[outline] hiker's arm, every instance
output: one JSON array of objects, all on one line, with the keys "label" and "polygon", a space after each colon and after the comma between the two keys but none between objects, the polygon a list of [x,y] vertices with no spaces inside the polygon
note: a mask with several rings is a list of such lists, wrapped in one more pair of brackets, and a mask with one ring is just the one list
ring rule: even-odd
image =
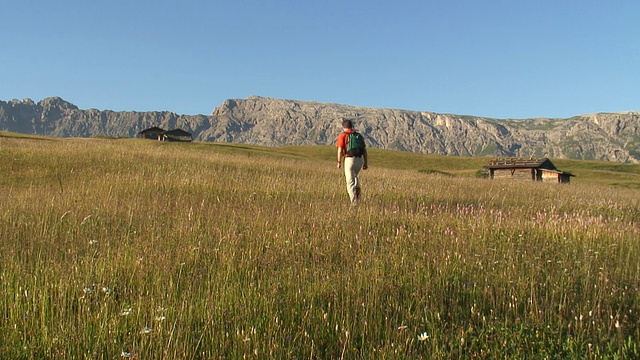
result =
[{"label": "hiker's arm", "polygon": [[364,170],[368,169],[368,158],[367,149],[365,148],[363,152],[363,168]]},{"label": "hiker's arm", "polygon": [[337,150],[337,168],[341,168],[341,166],[344,156],[344,148],[340,147],[338,147]]}]

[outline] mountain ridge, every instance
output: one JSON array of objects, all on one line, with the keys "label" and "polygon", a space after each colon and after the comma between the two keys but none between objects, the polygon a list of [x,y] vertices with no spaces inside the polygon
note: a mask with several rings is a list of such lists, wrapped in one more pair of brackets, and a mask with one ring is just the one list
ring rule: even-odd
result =
[{"label": "mountain ridge", "polygon": [[0,101],[0,129],[20,133],[60,137],[136,137],[140,131],[150,127],[179,128],[191,132],[195,141],[233,142],[267,146],[296,145],[332,145],[341,130],[341,119],[348,118],[355,120],[356,127],[365,137],[370,147],[434,154],[463,156],[524,157],[545,157],[639,163],[640,159],[640,113],[636,111],[586,114],[567,118],[498,119],[468,115],[442,114],[433,112],[364,107],[339,104],[251,96],[245,99],[228,99],[214,109],[210,115],[181,115],[168,111],[119,111],[88,109],[84,110],[59,97],[48,97],[36,103],[32,99]]}]

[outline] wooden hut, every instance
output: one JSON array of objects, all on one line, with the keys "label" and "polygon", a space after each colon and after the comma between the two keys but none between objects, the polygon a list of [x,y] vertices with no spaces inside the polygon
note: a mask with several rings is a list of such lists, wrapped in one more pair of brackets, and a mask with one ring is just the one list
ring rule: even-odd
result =
[{"label": "wooden hut", "polygon": [[161,128],[157,127],[153,127],[144,130],[139,133],[140,137],[144,139],[158,140],[161,141],[180,141],[189,142],[193,141],[192,134],[188,132],[181,129],[175,129],[167,131]]},{"label": "wooden hut", "polygon": [[162,135],[165,131],[164,129],[157,127],[152,127],[141,131],[139,134],[142,139],[161,140],[162,136]]},{"label": "wooden hut", "polygon": [[575,176],[567,172],[558,170],[554,164],[547,158],[501,158],[493,160],[483,167],[488,172],[490,179],[500,179],[549,182],[560,183],[570,183],[570,177]]},{"label": "wooden hut", "polygon": [[164,141],[178,141],[189,142],[193,141],[193,139],[192,134],[188,132],[181,129],[176,129],[172,130],[163,132],[162,136]]}]

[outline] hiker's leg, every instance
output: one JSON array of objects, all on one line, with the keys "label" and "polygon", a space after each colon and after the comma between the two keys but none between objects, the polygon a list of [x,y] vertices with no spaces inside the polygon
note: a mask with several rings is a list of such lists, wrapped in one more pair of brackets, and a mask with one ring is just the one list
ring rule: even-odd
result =
[{"label": "hiker's leg", "polygon": [[356,176],[353,171],[354,163],[354,158],[350,157],[345,157],[343,165],[346,183],[346,189],[351,201],[353,201],[355,196],[355,192]]},{"label": "hiker's leg", "polygon": [[362,168],[364,163],[364,159],[361,157],[354,159],[354,165],[355,183],[353,191],[354,191],[354,196],[351,201],[358,201],[360,196],[361,190],[359,176],[358,178],[359,173]]},{"label": "hiker's leg", "polygon": [[359,185],[357,176],[363,164],[363,159],[359,158],[347,157],[344,161],[344,168],[346,183],[347,191],[349,195],[351,202],[355,202],[357,199],[356,189]]}]

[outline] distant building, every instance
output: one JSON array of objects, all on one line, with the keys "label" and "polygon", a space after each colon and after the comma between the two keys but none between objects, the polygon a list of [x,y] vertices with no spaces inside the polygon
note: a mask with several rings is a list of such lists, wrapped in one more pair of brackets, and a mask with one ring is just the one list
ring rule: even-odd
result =
[{"label": "distant building", "polygon": [[175,130],[166,131],[162,134],[163,138],[163,141],[178,141],[189,142],[193,141],[193,139],[192,134],[188,132],[181,129],[173,129]]},{"label": "distant building", "polygon": [[144,139],[149,139],[163,141],[178,141],[189,142],[193,141],[192,134],[188,132],[181,129],[175,129],[167,131],[161,128],[157,127],[152,127],[144,130],[139,133],[140,137]]},{"label": "distant building", "polygon": [[513,180],[536,181],[560,183],[570,183],[570,177],[575,175],[558,170],[554,164],[547,158],[501,158],[493,160],[483,167],[488,173],[490,179],[504,179]]},{"label": "distant building", "polygon": [[153,128],[146,129],[140,132],[139,134],[141,138],[146,139],[156,140],[160,140],[162,135],[165,131],[164,129],[157,127],[151,127]]}]

